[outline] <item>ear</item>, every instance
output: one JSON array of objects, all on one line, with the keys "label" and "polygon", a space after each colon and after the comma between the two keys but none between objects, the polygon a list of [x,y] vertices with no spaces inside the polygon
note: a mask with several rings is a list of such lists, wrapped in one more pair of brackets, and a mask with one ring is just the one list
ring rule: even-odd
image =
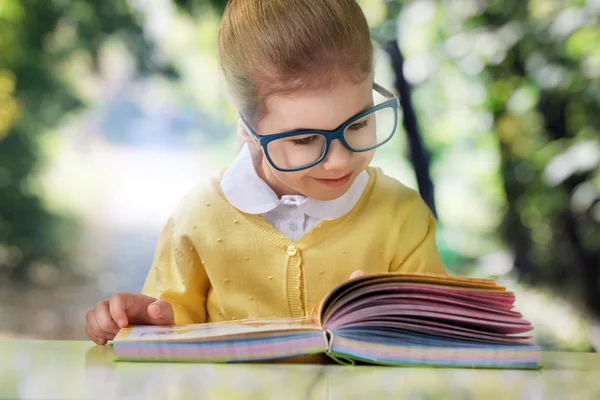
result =
[{"label": "ear", "polygon": [[251,148],[260,149],[260,146],[251,138],[249,134],[244,127],[241,121],[238,118],[237,129],[237,137],[244,143],[248,144]]}]

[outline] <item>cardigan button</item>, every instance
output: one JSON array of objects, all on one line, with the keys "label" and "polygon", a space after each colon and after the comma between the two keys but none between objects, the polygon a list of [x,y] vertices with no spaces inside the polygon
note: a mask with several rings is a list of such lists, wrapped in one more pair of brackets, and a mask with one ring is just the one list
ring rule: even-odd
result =
[{"label": "cardigan button", "polygon": [[287,252],[288,256],[292,257],[297,255],[298,251],[296,247],[294,245],[290,245],[289,247],[288,245]]}]

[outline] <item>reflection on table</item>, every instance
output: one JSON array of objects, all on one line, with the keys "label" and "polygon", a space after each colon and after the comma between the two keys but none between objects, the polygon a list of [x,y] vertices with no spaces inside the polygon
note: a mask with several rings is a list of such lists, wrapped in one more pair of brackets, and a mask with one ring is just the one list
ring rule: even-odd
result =
[{"label": "reflection on table", "polygon": [[0,342],[0,398],[34,398],[38,399],[73,398],[141,398],[145,399],[186,398],[250,398],[323,399],[415,397],[422,398],[469,398],[473,397],[523,399],[571,398],[600,399],[600,354],[582,353],[542,353],[543,369],[539,371],[430,368],[391,368],[372,366],[360,366],[350,367],[283,362],[264,364],[197,364],[175,363],[117,363],[111,346],[95,346],[90,342],[68,341],[32,341],[6,340]]}]

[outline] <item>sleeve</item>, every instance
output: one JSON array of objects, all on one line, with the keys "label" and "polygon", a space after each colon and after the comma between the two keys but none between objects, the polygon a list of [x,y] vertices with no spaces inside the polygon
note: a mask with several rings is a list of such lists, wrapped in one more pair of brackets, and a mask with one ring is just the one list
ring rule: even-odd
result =
[{"label": "sleeve", "polygon": [[176,325],[198,323],[206,322],[206,300],[210,283],[200,257],[197,253],[190,239],[185,236],[175,235],[175,223],[172,217],[167,223],[160,235],[153,263],[142,290],[142,294],[167,301],[173,306]]},{"label": "sleeve", "polygon": [[389,272],[415,273],[430,273],[447,274],[440,258],[435,239],[436,225],[436,221],[429,209],[418,193],[415,197],[409,204],[403,212],[406,217],[401,224],[398,249],[396,254],[390,265]]}]

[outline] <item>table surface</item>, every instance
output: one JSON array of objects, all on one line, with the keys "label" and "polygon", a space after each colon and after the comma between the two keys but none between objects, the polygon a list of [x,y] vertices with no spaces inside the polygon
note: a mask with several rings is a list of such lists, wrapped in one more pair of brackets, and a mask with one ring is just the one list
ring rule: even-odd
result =
[{"label": "table surface", "polygon": [[176,363],[117,363],[113,361],[114,354],[111,346],[97,346],[90,342],[76,341],[50,341],[0,340],[0,398],[51,399],[101,399],[134,398],[153,399],[206,398],[210,399],[249,398],[321,399],[384,398],[436,398],[551,399],[600,399],[600,354],[544,352],[542,356],[543,369],[538,371],[431,368],[398,368],[371,366],[353,366],[273,363],[267,364],[198,364]]}]

